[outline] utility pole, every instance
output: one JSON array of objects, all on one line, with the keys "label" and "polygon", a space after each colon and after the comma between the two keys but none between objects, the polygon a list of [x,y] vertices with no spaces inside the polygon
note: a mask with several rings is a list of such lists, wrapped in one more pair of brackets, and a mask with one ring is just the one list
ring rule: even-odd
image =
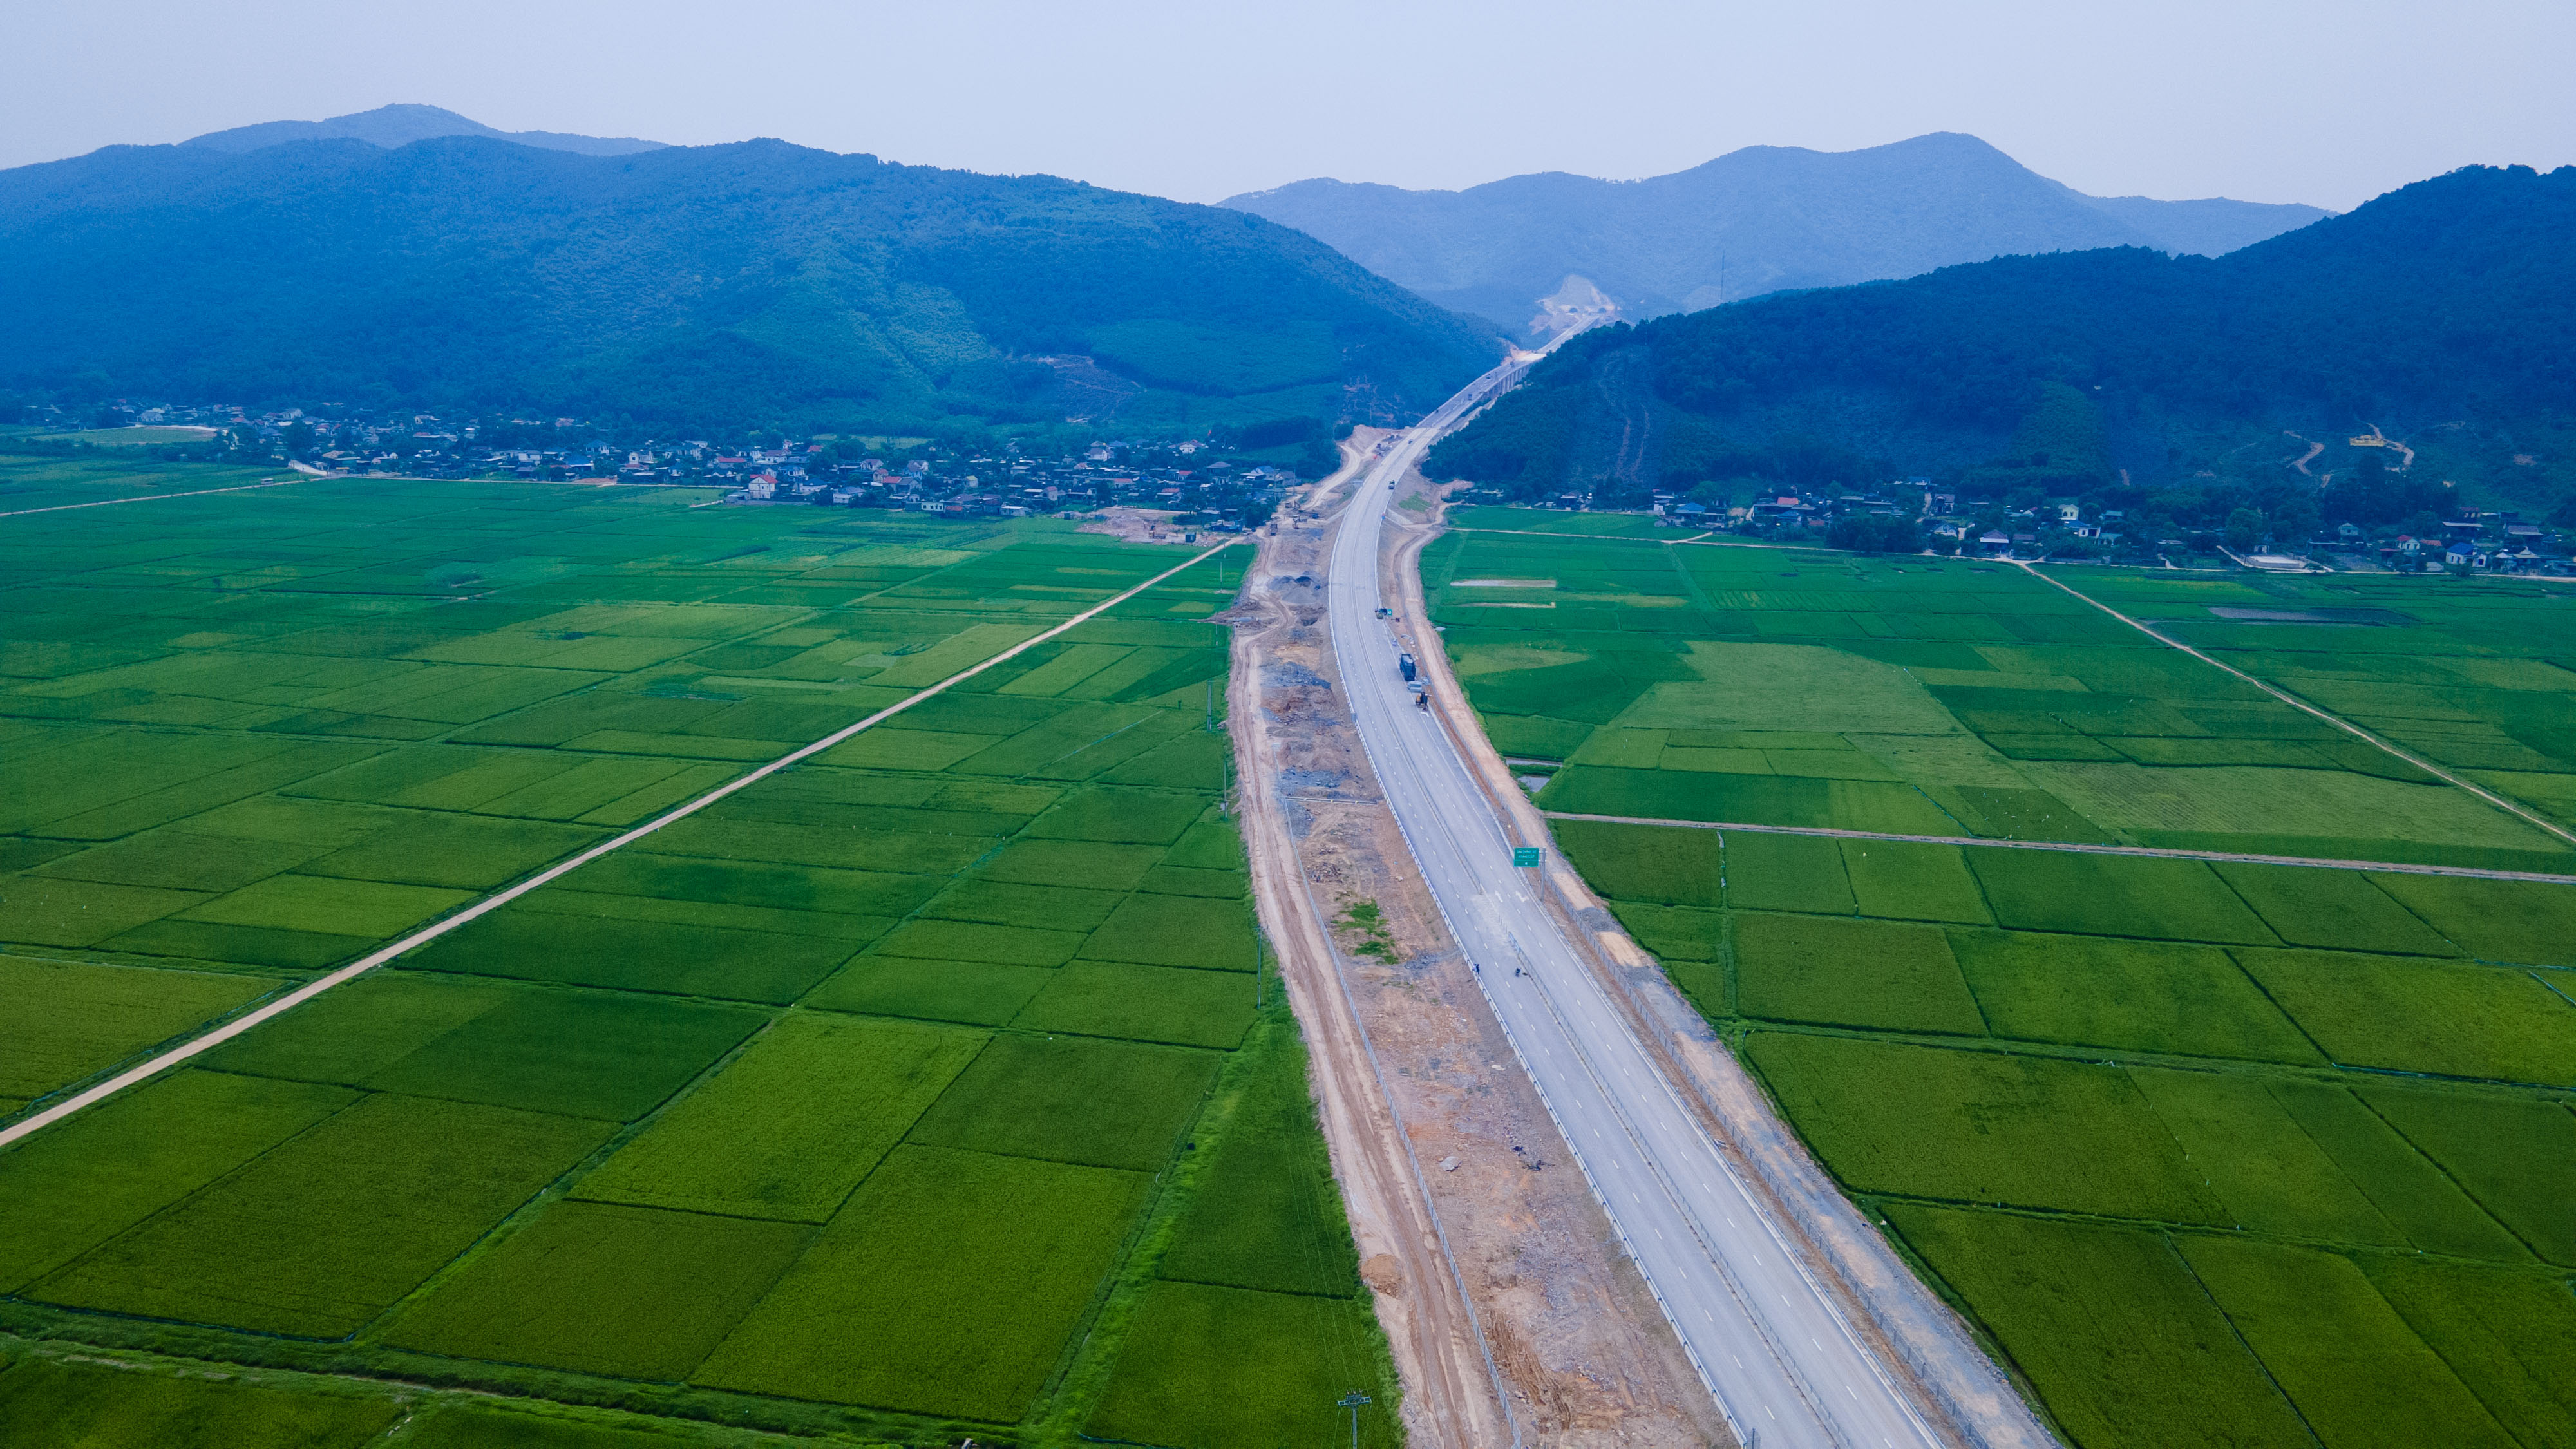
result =
[{"label": "utility pole", "polygon": [[1352,1449],[1358,1449],[1358,1407],[1373,1402],[1368,1396],[1353,1392],[1337,1401],[1337,1406],[1350,1409],[1352,1420]]},{"label": "utility pole", "polygon": [[1208,732],[1214,732],[1213,697],[1213,679],[1206,681],[1206,723],[1205,727]]}]

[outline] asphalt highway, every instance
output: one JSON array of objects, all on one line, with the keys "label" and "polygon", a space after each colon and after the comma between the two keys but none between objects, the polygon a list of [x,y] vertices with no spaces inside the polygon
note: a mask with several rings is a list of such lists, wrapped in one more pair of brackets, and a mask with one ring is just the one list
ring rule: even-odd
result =
[{"label": "asphalt highway", "polygon": [[1591,1186],[1740,1441],[1749,1446],[1931,1449],[1941,1443],[1900,1395],[1827,1297],[1783,1246],[1778,1231],[1683,1104],[1541,902],[1531,871],[1514,869],[1512,841],[1436,716],[1418,709],[1398,667],[1399,646],[1381,607],[1377,561],[1390,489],[1431,442],[1517,376],[1526,358],[1489,372],[1395,442],[1352,486],[1328,567],[1328,616],[1339,673],[1368,755],[1433,896],[1476,969],[1480,984]]}]

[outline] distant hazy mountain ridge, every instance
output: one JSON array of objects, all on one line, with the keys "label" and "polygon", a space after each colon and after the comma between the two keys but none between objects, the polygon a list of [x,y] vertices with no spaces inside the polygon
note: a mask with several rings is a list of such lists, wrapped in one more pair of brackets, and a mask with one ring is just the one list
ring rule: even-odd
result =
[{"label": "distant hazy mountain ridge", "polygon": [[475,136],[542,148],[598,156],[622,155],[665,148],[664,143],[633,138],[606,138],[541,131],[504,132],[433,105],[395,104],[318,121],[275,121],[207,133],[182,144],[233,153],[244,153],[295,141],[353,139],[390,149],[417,141],[452,136]]},{"label": "distant hazy mountain ridge", "polygon": [[392,108],[345,120],[367,134],[267,143],[234,131],[184,146],[124,147],[0,173],[0,385],[140,393],[177,400],[463,404],[719,425],[918,432],[969,421],[1060,425],[1071,415],[1148,431],[1296,416],[1409,419],[1491,364],[1500,346],[1487,329],[1428,304],[1302,234],[1241,212],[1120,193],[1044,176],[993,177],[760,142],[591,156],[478,133],[401,142],[404,126],[448,124],[429,108]]},{"label": "distant hazy mountain ridge", "polygon": [[[2314,438],[2342,452],[2345,437],[2380,430],[2439,456],[2425,471],[2545,510],[2576,487],[2576,209],[2576,169],[2477,168],[2413,184],[2339,216],[2215,259],[2130,248],[1992,260],[1898,281],[1778,296],[1579,336],[1531,374],[1528,383],[1434,452],[1429,467],[1536,498],[1571,488],[1626,497],[1709,482],[1737,498],[1774,486],[1873,487],[1892,475],[2013,477],[2058,496],[2127,484],[2141,490],[2283,479]],[[2299,466],[2309,493],[2323,479]],[[2076,448],[2042,436],[2090,438]]]},{"label": "distant hazy mountain ridge", "polygon": [[1628,183],[1541,172],[1447,193],[1315,179],[1222,202],[1300,229],[1427,298],[1519,330],[1570,274],[1587,277],[1636,318],[1692,310],[1775,291],[1897,278],[1997,256],[2127,246],[2216,256],[2329,215],[2308,206],[2090,197],[2038,175],[1973,136],[1941,133],[1860,151],[1829,153],[1773,146],[1741,149],[1687,171]]}]

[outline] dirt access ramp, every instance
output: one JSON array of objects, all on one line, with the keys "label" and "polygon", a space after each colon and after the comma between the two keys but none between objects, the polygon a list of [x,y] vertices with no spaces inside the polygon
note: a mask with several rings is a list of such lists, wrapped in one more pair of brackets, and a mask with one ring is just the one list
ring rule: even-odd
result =
[{"label": "dirt access ramp", "polygon": [[[1932,1425],[1954,1443],[1984,1449],[2055,1449],[2056,1443],[1960,1317],[1918,1278],[1796,1138],[1752,1076],[1555,849],[1543,818],[1485,735],[1428,620],[1418,555],[1443,528],[1444,501],[1391,510],[1381,582],[1427,687],[1434,708],[1514,840],[1549,847],[1540,896],[1703,1127],[1765,1201],[1810,1275],[1825,1286],[1842,1313]],[[1405,481],[1409,496],[1438,497],[1416,474]]]},{"label": "dirt access ramp", "polygon": [[1182,544],[1185,532],[1205,534],[1205,530],[1175,526],[1171,520],[1177,516],[1173,510],[1144,509],[1125,505],[1115,505],[1099,510],[1079,525],[1077,532],[1106,534],[1126,542]]},{"label": "dirt access ramp", "polygon": [[[1241,810],[1258,907],[1310,1049],[1318,1108],[1364,1265],[1404,1386],[1403,1422],[1416,1445],[1500,1449],[1509,1444],[1658,1448],[1730,1443],[1723,1423],[1591,1195],[1445,931],[1370,770],[1334,672],[1322,595],[1330,520],[1284,508],[1236,607],[1229,723],[1242,780]],[[1385,433],[1363,428],[1344,448],[1356,468]],[[1333,508],[1349,470],[1302,495]],[[1374,927],[1350,923],[1351,906],[1375,904]]]}]

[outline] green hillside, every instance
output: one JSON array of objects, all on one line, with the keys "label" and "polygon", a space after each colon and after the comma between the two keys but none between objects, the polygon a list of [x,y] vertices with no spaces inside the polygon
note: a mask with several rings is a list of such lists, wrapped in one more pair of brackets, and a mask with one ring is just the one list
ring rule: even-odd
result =
[{"label": "green hillside", "polygon": [[0,176],[0,385],[77,395],[141,394],[180,400],[517,408],[693,426],[791,426],[902,433],[962,417],[997,423],[1057,423],[1076,415],[1138,433],[1289,416],[1408,419],[1489,364],[1498,346],[1482,327],[1425,303],[1301,234],[1239,212],[1169,202],[1046,177],[999,177],[892,164],[765,141],[597,158],[459,135],[385,149],[356,140],[302,141],[234,155],[203,147],[120,147]]},{"label": "green hillside", "polygon": [[[2576,219],[2576,167],[2543,174],[2522,168],[2470,168],[2394,191],[2359,209],[2214,259],[2124,248],[2000,259],[1900,281],[1777,296],[1586,336],[1564,348],[1521,390],[1433,454],[1433,468],[1529,497],[1578,488],[1617,499],[1705,484],[1740,499],[1771,484],[1838,489],[1924,474],[1978,496],[2091,494],[2135,512],[2174,497],[2227,510],[2226,496],[2291,488],[2335,518],[2385,524],[2444,506],[2441,482],[2502,505],[2547,512],[2576,495],[2576,261],[2565,240]],[[2377,428],[2413,449],[2400,459],[2345,442]]]}]

